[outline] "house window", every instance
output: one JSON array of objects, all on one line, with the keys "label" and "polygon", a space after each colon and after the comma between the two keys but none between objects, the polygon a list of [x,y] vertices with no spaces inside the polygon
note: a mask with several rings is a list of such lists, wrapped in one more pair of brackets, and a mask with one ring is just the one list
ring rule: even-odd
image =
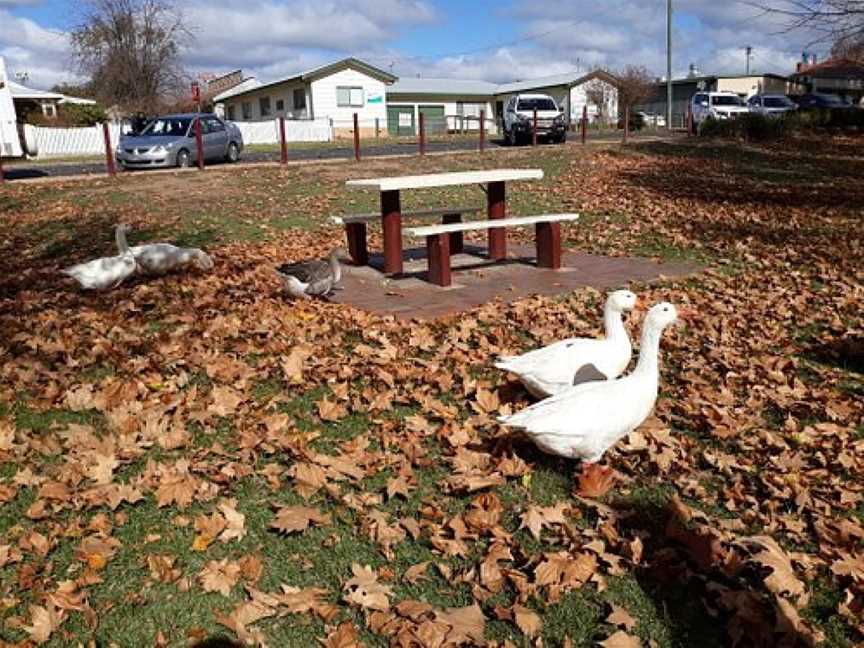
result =
[{"label": "house window", "polygon": [[271,111],[271,102],[270,97],[261,97],[259,100],[259,105],[260,113],[261,117],[265,117],[270,115]]},{"label": "house window", "polygon": [[43,112],[46,117],[53,118],[56,116],[56,110],[53,104],[46,103],[42,105],[43,109]]},{"label": "house window", "polygon": [[364,107],[364,92],[362,87],[337,87],[337,106],[342,107]]},{"label": "house window", "polygon": [[242,109],[242,116],[244,120],[251,120],[252,116],[252,107],[251,102],[243,102],[241,107]]},{"label": "house window", "polygon": [[284,111],[284,100],[280,99],[279,98],[276,102],[276,111],[279,112]]},{"label": "house window", "polygon": [[227,107],[227,118],[230,122],[235,120],[235,105],[231,105]]},{"label": "house window", "polygon": [[[293,94],[293,102],[294,110],[304,110],[306,107],[306,98],[305,89],[299,88],[301,89],[294,89]],[[350,98],[350,92],[349,94],[349,100]]]}]

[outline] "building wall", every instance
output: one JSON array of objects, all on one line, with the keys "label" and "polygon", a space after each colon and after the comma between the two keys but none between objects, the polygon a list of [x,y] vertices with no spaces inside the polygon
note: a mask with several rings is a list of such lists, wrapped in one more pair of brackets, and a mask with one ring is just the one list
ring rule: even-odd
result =
[{"label": "building wall", "polygon": [[[479,111],[484,109],[487,131],[493,132],[495,121],[493,97],[464,96],[460,97],[449,95],[417,95],[398,93],[399,94],[387,93],[387,106],[411,106],[414,111],[414,124],[419,123],[419,106],[443,106],[448,130],[456,130],[461,128],[463,121],[465,130],[479,130]],[[475,118],[461,120],[460,115]]]},{"label": "building wall", "polygon": [[[578,122],[582,117],[583,107],[587,106],[587,115],[590,123],[601,121],[605,123],[617,123],[618,115],[618,92],[616,87],[600,79],[592,79],[570,88],[569,111],[570,122]],[[604,88],[605,105],[601,106],[588,101],[588,92],[597,83]]]},{"label": "building wall", "polygon": [[[310,92],[308,86],[300,81],[293,83],[286,83],[270,86],[235,97],[229,98],[224,101],[224,117],[233,121],[256,121],[269,120],[280,116],[289,119],[309,119],[313,116],[310,112]],[[306,101],[306,109],[294,110],[293,92],[296,88],[304,90]],[[270,97],[270,115],[262,115],[260,107],[260,98]],[[243,103],[249,104],[251,112],[249,118],[243,116]],[[277,104],[280,100],[284,102],[282,111],[277,109]]]},{"label": "building wall", "polygon": [[520,94],[546,94],[552,97],[558,105],[567,115],[569,100],[568,85],[559,85],[555,86],[540,86],[515,92],[507,92],[496,95],[495,100],[502,101],[505,106],[512,96]]},{"label": "building wall", "polygon": [[[353,113],[357,113],[361,132],[365,135],[374,134],[376,117],[382,133],[387,131],[386,91],[386,83],[354,69],[348,68],[311,82],[311,107],[316,118],[326,117],[332,120],[336,135],[346,135],[353,131]],[[363,106],[337,106],[337,88],[341,86],[363,88]]]}]

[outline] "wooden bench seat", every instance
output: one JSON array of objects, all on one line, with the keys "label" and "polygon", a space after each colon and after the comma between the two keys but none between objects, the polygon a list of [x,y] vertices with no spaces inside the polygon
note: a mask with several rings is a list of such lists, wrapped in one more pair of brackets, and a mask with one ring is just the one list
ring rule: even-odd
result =
[{"label": "wooden bench seat", "polygon": [[561,268],[561,247],[560,222],[572,222],[579,219],[579,214],[569,214],[553,214],[455,223],[408,228],[404,230],[407,236],[426,239],[429,281],[441,286],[451,286],[450,249],[450,237],[455,233],[484,230],[501,229],[535,224],[535,238],[537,253],[537,266],[554,269]]},{"label": "wooden bench seat", "polygon": [[[344,225],[349,253],[354,263],[358,265],[368,265],[367,235],[366,228],[369,223],[381,222],[381,212],[332,216],[333,222],[338,225]],[[403,218],[434,218],[441,217],[444,224],[460,223],[464,214],[478,213],[482,208],[474,206],[474,207],[433,208],[405,211],[401,213]],[[453,253],[462,252],[462,232],[455,232],[450,237],[450,248]]]}]

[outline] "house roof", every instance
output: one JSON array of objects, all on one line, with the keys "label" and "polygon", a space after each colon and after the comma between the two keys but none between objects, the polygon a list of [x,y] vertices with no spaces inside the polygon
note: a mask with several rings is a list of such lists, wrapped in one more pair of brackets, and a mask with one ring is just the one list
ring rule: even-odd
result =
[{"label": "house roof", "polygon": [[602,70],[595,70],[586,74],[573,72],[536,78],[498,85],[496,93],[500,94],[525,91],[534,89],[564,85],[569,86],[578,85],[586,81],[596,78],[602,79],[613,85],[619,81],[616,76]]},{"label": "house roof", "polygon": [[864,64],[848,59],[830,59],[821,63],[809,66],[804,66],[791,76],[798,77],[840,78],[849,78],[864,79]]},{"label": "house roof", "polygon": [[59,101],[65,98],[63,94],[36,89],[29,88],[11,80],[7,80],[7,84],[13,99],[48,100]]},{"label": "house roof", "polygon": [[212,98],[216,102],[223,101],[228,98],[236,97],[247,93],[291,82],[305,82],[314,80],[340,70],[348,68],[354,68],[364,72],[368,75],[388,83],[394,83],[398,77],[353,57],[349,57],[339,61],[305,71],[300,73],[263,84],[259,82],[247,85],[247,81],[251,81],[255,79],[248,79],[236,86]]},{"label": "house roof", "polygon": [[489,82],[477,80],[450,79],[436,78],[419,78],[405,77],[400,79],[387,89],[387,95],[399,94],[422,95],[465,95],[492,96],[496,93],[497,85]]}]

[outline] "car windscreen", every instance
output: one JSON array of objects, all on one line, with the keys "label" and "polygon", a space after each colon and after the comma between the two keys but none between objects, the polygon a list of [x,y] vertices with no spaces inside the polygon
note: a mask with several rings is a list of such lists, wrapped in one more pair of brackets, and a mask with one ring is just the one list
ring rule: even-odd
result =
[{"label": "car windscreen", "polygon": [[821,94],[815,95],[816,101],[826,105],[826,104],[841,106],[847,105],[838,95],[830,94]]},{"label": "car windscreen", "polygon": [[146,124],[147,125],[140,134],[145,136],[185,137],[192,121],[191,118],[158,118]]},{"label": "car windscreen", "polygon": [[790,107],[794,105],[792,101],[785,97],[766,97],[762,100],[765,107],[777,108]]},{"label": "car windscreen", "polygon": [[517,111],[531,111],[535,110],[540,111],[557,111],[557,107],[554,102],[554,101],[548,98],[525,98],[518,101]]},{"label": "car windscreen", "polygon": [[743,101],[739,97],[731,95],[727,96],[719,95],[721,96],[711,96],[711,104],[717,106],[743,106]]}]

